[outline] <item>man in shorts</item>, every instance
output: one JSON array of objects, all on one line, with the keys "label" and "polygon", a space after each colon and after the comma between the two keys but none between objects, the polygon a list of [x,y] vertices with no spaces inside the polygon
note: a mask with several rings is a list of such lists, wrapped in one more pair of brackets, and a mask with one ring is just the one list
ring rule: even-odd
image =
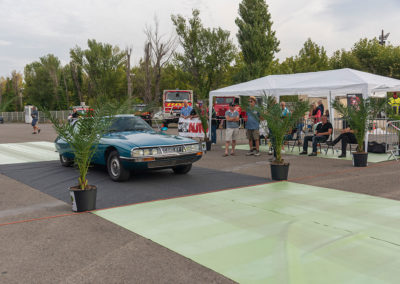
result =
[{"label": "man in shorts", "polygon": [[[247,118],[246,129],[246,135],[249,140],[249,144],[250,150],[248,153],[246,153],[247,156],[252,155],[258,156],[260,155],[259,150],[259,137],[260,139],[259,128],[260,115],[258,112],[255,108],[256,103],[256,99],[254,96],[250,96],[249,99],[249,103],[250,105],[246,112]],[[254,152],[253,149],[253,139],[255,142],[255,146],[256,150]]]},{"label": "man in shorts", "polygon": [[31,124],[33,128],[33,130],[32,134],[35,134],[40,133],[41,129],[39,128],[37,124],[38,122],[38,112],[36,107],[34,106],[32,109],[31,115],[32,119],[32,123]]},{"label": "man in shorts", "polygon": [[225,157],[229,155],[229,146],[231,140],[232,144],[231,155],[235,155],[235,152],[236,140],[239,134],[239,114],[237,110],[235,110],[235,105],[233,102],[229,104],[229,110],[227,110],[225,114],[226,122],[226,131],[225,152],[223,156]]}]

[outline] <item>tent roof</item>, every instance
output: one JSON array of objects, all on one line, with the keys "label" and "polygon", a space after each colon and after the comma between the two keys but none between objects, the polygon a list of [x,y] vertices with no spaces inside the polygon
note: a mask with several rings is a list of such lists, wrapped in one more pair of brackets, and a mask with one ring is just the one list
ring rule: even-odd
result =
[{"label": "tent roof", "polygon": [[327,96],[330,91],[333,96],[338,95],[342,95],[348,93],[362,93],[370,95],[374,90],[385,91],[400,86],[400,80],[346,68],[334,70],[304,73],[277,75],[271,75],[209,92],[211,96],[225,96],[240,95],[244,96],[257,95],[264,95],[264,94],[277,96],[282,95],[299,95],[303,94],[316,97],[321,96]]}]

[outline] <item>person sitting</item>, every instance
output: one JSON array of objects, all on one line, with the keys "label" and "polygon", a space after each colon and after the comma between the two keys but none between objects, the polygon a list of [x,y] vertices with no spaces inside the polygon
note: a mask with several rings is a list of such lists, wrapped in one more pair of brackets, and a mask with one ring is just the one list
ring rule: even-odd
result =
[{"label": "person sitting", "polygon": [[299,154],[301,155],[305,155],[307,154],[308,144],[309,141],[312,141],[312,145],[313,151],[309,156],[317,156],[317,145],[318,143],[322,143],[326,141],[332,133],[333,128],[331,123],[329,122],[328,122],[327,118],[324,114],[321,118],[322,123],[319,124],[316,129],[316,134],[312,136],[311,135],[307,136],[304,137],[303,147],[303,151]]},{"label": "person sitting", "polygon": [[347,144],[357,144],[357,140],[354,134],[354,130],[347,126],[347,127],[343,129],[341,133],[337,138],[332,141],[325,142],[330,146],[333,146],[337,144],[340,140],[342,141],[342,145],[341,150],[342,152],[339,158],[345,158],[346,156],[346,152]]}]

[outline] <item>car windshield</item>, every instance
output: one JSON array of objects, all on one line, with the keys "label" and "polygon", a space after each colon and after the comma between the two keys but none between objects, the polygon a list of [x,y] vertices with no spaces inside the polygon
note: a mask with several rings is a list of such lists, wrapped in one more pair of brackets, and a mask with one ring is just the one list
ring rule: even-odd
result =
[{"label": "car windshield", "polygon": [[153,130],[144,120],[139,117],[116,117],[111,126],[109,130],[111,132],[136,131],[153,131]]},{"label": "car windshield", "polygon": [[167,92],[166,97],[166,101],[181,101],[185,100],[185,99],[189,101],[190,100],[190,96],[188,92]]},{"label": "car windshield", "polygon": [[219,97],[221,98],[216,98],[216,104],[228,104],[234,102],[234,98],[227,98]]}]

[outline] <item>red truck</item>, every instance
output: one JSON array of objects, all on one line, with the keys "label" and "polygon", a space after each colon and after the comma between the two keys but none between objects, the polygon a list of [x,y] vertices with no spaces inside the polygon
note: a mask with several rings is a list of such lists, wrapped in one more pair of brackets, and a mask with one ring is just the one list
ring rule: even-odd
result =
[{"label": "red truck", "polygon": [[239,104],[239,97],[235,97],[233,96],[231,97],[216,97],[215,103],[214,105],[214,109],[216,113],[217,119],[225,119],[225,113],[229,108],[229,104],[233,102],[236,104],[235,109],[239,114],[241,119],[246,117],[246,111],[242,110]]},{"label": "red truck", "polygon": [[164,90],[163,95],[163,122],[166,127],[170,123],[177,123],[179,119],[181,109],[184,105],[183,101],[186,100],[188,101],[188,105],[193,106],[193,90]]}]

